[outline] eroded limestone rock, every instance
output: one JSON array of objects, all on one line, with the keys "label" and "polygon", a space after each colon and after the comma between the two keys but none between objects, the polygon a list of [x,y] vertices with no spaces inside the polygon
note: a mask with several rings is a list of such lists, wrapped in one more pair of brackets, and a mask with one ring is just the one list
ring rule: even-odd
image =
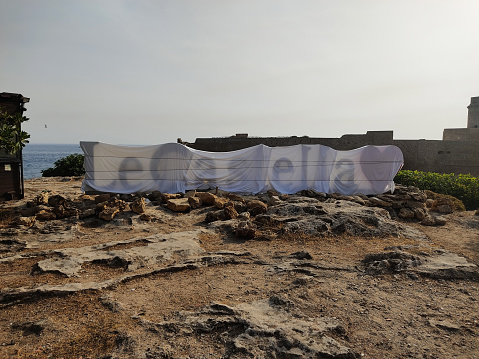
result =
[{"label": "eroded limestone rock", "polygon": [[16,221],[16,222],[18,225],[22,225],[27,227],[31,227],[35,222],[36,218],[35,216],[31,216],[29,217],[18,217]]},{"label": "eroded limestone rock", "polygon": [[105,193],[107,194],[101,194],[96,196],[95,199],[95,203],[100,203],[105,202],[109,200],[111,196],[109,193]]},{"label": "eroded limestone rock", "polygon": [[[201,231],[189,231],[166,234],[160,234],[142,238],[135,238],[130,240],[118,242],[112,242],[99,245],[63,249],[55,251],[56,257],[39,261],[34,271],[43,272],[57,272],[69,277],[74,277],[80,275],[81,267],[82,263],[101,262],[111,267],[124,267],[125,270],[132,271],[148,265],[156,265],[172,257],[173,255],[185,258],[192,255],[203,253],[204,251],[194,239]],[[133,246],[127,249],[116,249],[106,250],[109,248],[121,244],[140,242],[148,241],[148,245],[144,246]]]},{"label": "eroded limestone rock", "polygon": [[232,193],[228,193],[227,195],[226,193],[226,197],[233,201],[234,201],[240,202],[244,204],[246,203],[243,197],[237,194]]},{"label": "eroded limestone rock", "polygon": [[247,239],[251,239],[255,238],[256,232],[256,227],[251,221],[247,220],[245,221],[241,221],[237,223],[235,228],[234,229],[234,233],[240,238]]},{"label": "eroded limestone rock", "polygon": [[222,209],[226,206],[224,205],[230,201],[228,198],[226,198],[220,197],[216,197],[214,200],[214,206],[219,209]]},{"label": "eroded limestone rock", "polygon": [[171,210],[175,212],[185,212],[190,210],[191,208],[188,198],[179,198],[175,199],[171,199],[167,201],[167,207]]},{"label": "eroded limestone rock", "polygon": [[56,219],[56,216],[52,211],[48,210],[41,210],[36,214],[36,218],[41,221],[45,221],[52,220]]},{"label": "eroded limestone rock", "polygon": [[138,214],[144,213],[146,210],[146,205],[145,198],[141,197],[141,198],[136,199],[131,203],[130,207],[132,211]]},{"label": "eroded limestone rock", "polygon": [[251,215],[255,216],[256,215],[266,213],[268,209],[268,207],[264,202],[257,200],[252,200],[247,203],[247,208]]},{"label": "eroded limestone rock", "polygon": [[479,268],[465,258],[454,253],[443,250],[435,250],[430,253],[416,250],[414,254],[398,249],[392,251],[370,254],[366,255],[362,261],[362,265],[365,272],[372,275],[389,273],[406,272],[418,274],[424,276],[441,279],[466,279],[479,280]]},{"label": "eroded limestone rock", "polygon": [[238,217],[238,214],[231,202],[227,202],[231,204],[232,205],[226,206],[224,208],[225,217],[228,221],[228,219],[234,219]]},{"label": "eroded limestone rock", "polygon": [[187,198],[191,208],[194,209],[200,208],[202,204],[202,202],[201,198],[194,196],[191,196],[187,197]]},{"label": "eroded limestone rock", "polygon": [[175,194],[163,193],[161,197],[163,203],[168,203],[168,201],[173,199],[177,199],[181,198],[181,194]]},{"label": "eroded limestone rock", "polygon": [[[242,357],[261,358],[265,357],[286,358],[325,358],[350,359],[359,358],[359,354],[329,336],[328,333],[335,331],[345,331],[338,319],[327,317],[310,319],[297,314],[294,308],[294,303],[277,296],[268,299],[247,303],[242,303],[234,307],[219,303],[213,303],[196,312],[180,312],[169,321],[156,323],[143,320],[144,325],[155,331],[160,331],[172,334],[179,332],[189,335],[197,335],[201,333],[205,335],[218,336],[217,343],[224,343],[229,357]],[[174,340],[170,343],[175,346]]]},{"label": "eroded limestone rock", "polygon": [[214,205],[215,201],[215,200],[217,197],[217,196],[211,193],[207,192],[197,192],[196,195],[197,197],[201,198],[202,201],[204,205],[208,205],[210,206]]}]

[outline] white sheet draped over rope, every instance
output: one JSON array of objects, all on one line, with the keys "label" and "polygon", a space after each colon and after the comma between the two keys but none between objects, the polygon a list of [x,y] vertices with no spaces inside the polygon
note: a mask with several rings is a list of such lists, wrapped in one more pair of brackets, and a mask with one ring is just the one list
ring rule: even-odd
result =
[{"label": "white sheet draped over rope", "polygon": [[173,143],[138,147],[113,145],[97,142],[79,142],[85,156],[85,167],[86,173],[82,188],[84,192],[96,192],[129,193],[159,191],[166,193],[176,193],[198,188],[206,184],[226,191],[240,193],[258,193],[273,189],[281,193],[295,193],[304,189],[314,189],[322,192],[349,195],[357,193],[376,194],[394,190],[394,177],[403,165],[403,154],[397,146],[366,146],[348,151],[338,151],[326,146],[318,145],[299,145],[284,147],[271,147],[259,145],[244,149],[230,152],[209,152],[192,149],[181,144]]}]

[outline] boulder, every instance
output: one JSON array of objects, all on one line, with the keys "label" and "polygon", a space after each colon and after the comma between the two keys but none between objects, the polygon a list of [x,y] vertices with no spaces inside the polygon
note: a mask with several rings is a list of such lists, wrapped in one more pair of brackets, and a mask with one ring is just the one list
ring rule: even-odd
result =
[{"label": "boulder", "polygon": [[222,209],[226,206],[224,205],[230,201],[228,198],[216,197],[214,200],[214,206],[219,209]]},{"label": "boulder", "polygon": [[97,213],[96,212],[94,208],[89,208],[84,210],[79,213],[79,218],[83,219],[84,218],[88,217],[93,216]]},{"label": "boulder", "polygon": [[36,215],[36,219],[43,221],[52,220],[56,219],[56,215],[53,212],[45,210],[40,210]]},{"label": "boulder", "polygon": [[107,221],[111,221],[115,216],[116,214],[120,213],[120,208],[118,207],[106,207],[99,213],[98,217]]},{"label": "boulder", "polygon": [[184,196],[185,198],[194,197],[196,196],[196,190],[194,190],[186,192]]},{"label": "boulder", "polygon": [[163,197],[162,198],[162,193],[159,191],[154,191],[148,195],[147,198],[152,202],[161,202]]},{"label": "boulder", "polygon": [[140,215],[139,219],[143,221],[148,222],[152,221],[153,217],[145,213],[144,213]]},{"label": "boulder", "polygon": [[225,206],[227,206],[231,203],[234,207],[235,209],[238,213],[242,213],[246,211],[247,211],[247,207],[245,202],[235,201],[231,200],[233,201],[228,202]]},{"label": "boulder", "polygon": [[125,194],[121,194],[120,196],[119,194],[119,199],[124,201],[127,202],[132,202],[137,199],[142,197],[141,195]]},{"label": "boulder", "polygon": [[99,213],[98,217],[107,221],[111,221],[114,217],[117,214],[128,209],[129,207],[127,203],[115,197],[110,197],[108,201],[102,202],[97,204],[96,208],[96,212]]},{"label": "boulder", "polygon": [[210,205],[210,206],[214,205],[215,200],[217,197],[217,196],[211,193],[207,192],[197,192],[196,195],[197,197],[201,198],[203,204],[206,205]]},{"label": "boulder", "polygon": [[64,196],[60,195],[55,195],[48,198],[48,204],[53,207],[64,206],[66,201],[66,199]]},{"label": "boulder", "polygon": [[[387,209],[376,207],[367,207],[356,203],[345,201],[339,201],[333,203],[321,202],[312,203],[307,201],[293,203],[289,202],[279,206],[270,207],[266,214],[256,216],[254,221],[260,229],[267,229],[276,228],[283,233],[296,235],[302,233],[314,236],[342,235],[344,234],[357,236],[374,237],[396,236],[403,238],[426,238],[420,231],[392,220]],[[413,217],[415,213],[410,210]],[[388,209],[394,212],[390,207]]]},{"label": "boulder", "polygon": [[225,212],[223,210],[219,210],[217,211],[211,211],[206,214],[205,221],[206,222],[208,223],[220,220],[225,220],[226,218]]},{"label": "boulder", "polygon": [[435,219],[435,223],[436,225],[441,226],[445,225],[447,222],[447,220],[442,216],[438,216],[433,219]]},{"label": "boulder", "polygon": [[406,206],[407,202],[408,201],[402,200],[392,200],[392,208],[400,210],[398,209],[400,209]]},{"label": "boulder", "polygon": [[327,213],[323,206],[319,204],[314,205],[310,203],[303,203],[299,202],[297,203],[288,203],[283,206],[279,206],[269,209],[268,214],[270,214],[284,217],[288,217],[290,218],[294,216],[315,215],[323,215]]},{"label": "boulder", "polygon": [[225,218],[226,220],[233,219],[237,218],[238,217],[238,213],[237,212],[233,206],[228,206],[224,208]]},{"label": "boulder", "polygon": [[271,197],[268,204],[271,206],[274,206],[279,205],[283,203],[285,203],[281,200],[280,200],[278,196],[271,196]]},{"label": "boulder", "polygon": [[[318,190],[312,189],[306,189],[299,192],[301,195],[301,196],[313,198],[322,199],[326,199],[328,195],[326,193],[317,191]],[[332,197],[336,194],[331,194],[331,198]]]},{"label": "boulder", "polygon": [[30,227],[35,223],[36,217],[34,216],[31,216],[27,217],[18,217],[16,220],[16,224],[21,225],[28,227]]},{"label": "boulder", "polygon": [[249,212],[241,212],[243,213],[239,213],[237,218],[241,220],[247,220],[251,218],[251,216]]},{"label": "boulder", "polygon": [[369,197],[369,201],[375,206],[386,207],[391,207],[392,205],[392,203],[383,199],[381,199],[377,197]]},{"label": "boulder", "polygon": [[431,209],[442,213],[452,213],[455,209],[455,204],[453,198],[439,197],[435,199],[434,200],[431,206]]},{"label": "boulder", "polygon": [[426,218],[427,214],[426,210],[421,208],[413,208],[412,211],[414,212],[415,218],[416,218],[421,221]]},{"label": "boulder", "polygon": [[357,203],[361,205],[366,205],[366,203],[365,199],[364,199],[357,195],[353,196],[351,196],[351,201]]},{"label": "boulder", "polygon": [[[29,206],[35,205],[39,205],[48,204],[48,198],[50,198],[51,193],[49,192],[43,192],[41,193],[35,197],[35,198]],[[28,203],[27,204],[28,206]]]},{"label": "boulder", "polygon": [[175,199],[169,199],[167,202],[167,207],[171,210],[175,212],[184,212],[188,211],[192,208],[191,207],[189,203],[188,198],[179,198]]},{"label": "boulder", "polygon": [[47,211],[51,212],[52,210],[53,209],[49,206],[45,205],[37,205],[39,206],[35,207],[35,213],[37,213],[43,210],[46,211]]},{"label": "boulder", "polygon": [[352,196],[344,195],[340,195],[336,198],[339,200],[352,201],[353,197],[352,199]]},{"label": "boulder", "polygon": [[267,191],[268,196],[272,197],[273,196],[278,196],[279,194],[280,193],[273,189]]},{"label": "boulder", "polygon": [[99,212],[100,212],[108,206],[108,201],[104,201],[104,202],[97,203],[95,207],[96,211]]},{"label": "boulder", "polygon": [[[217,221],[224,221],[234,219],[242,216],[243,214],[239,215],[235,208],[232,201],[226,203],[224,208],[220,210],[213,211],[209,211],[206,215],[205,220],[205,222],[209,223]],[[246,213],[249,215],[248,211]]]},{"label": "boulder", "polygon": [[141,198],[136,199],[131,203],[130,207],[132,211],[138,214],[144,213],[146,210],[146,205],[145,200],[142,196]]},{"label": "boulder", "polygon": [[168,201],[173,199],[177,199],[181,198],[181,194],[176,193],[176,194],[163,193],[162,196],[162,202],[164,203],[168,203]]},{"label": "boulder", "polygon": [[412,198],[408,193],[407,195],[407,191],[399,191],[396,189],[397,190],[393,193],[395,194],[384,194],[382,195],[394,200],[401,200],[405,201],[413,199]]},{"label": "boulder", "polygon": [[413,201],[406,201],[404,205],[405,206],[411,208],[426,208],[426,204],[425,202]]},{"label": "boulder", "polygon": [[409,196],[413,198],[416,201],[425,203],[427,199],[427,198],[426,194],[422,191],[416,190],[418,191],[411,191],[409,194]]},{"label": "boulder", "polygon": [[445,204],[443,205],[435,206],[435,210],[441,213],[448,214],[453,213],[454,211],[454,206],[448,205],[449,204]]},{"label": "boulder", "polygon": [[258,200],[252,200],[247,203],[247,208],[249,213],[254,216],[260,214],[266,213],[268,209],[267,205],[263,202]]},{"label": "boulder", "polygon": [[244,204],[246,203],[243,197],[237,194],[232,193],[228,193],[227,195],[226,193],[226,197],[233,201],[234,201],[240,202]]},{"label": "boulder", "polygon": [[62,205],[61,205],[54,207],[53,211],[55,214],[57,219],[63,218],[67,218],[77,216],[79,211],[77,209],[73,208],[67,208]]},{"label": "boulder", "polygon": [[74,200],[79,201],[90,201],[94,202],[95,201],[95,197],[90,195],[83,194],[79,196]]},{"label": "boulder", "polygon": [[107,207],[116,207],[120,209],[122,211],[126,210],[129,207],[127,203],[115,197],[111,197],[108,201],[97,203],[96,207],[97,211],[98,212],[106,208]]},{"label": "boulder", "polygon": [[428,215],[419,223],[426,226],[432,226],[436,225],[436,221],[435,220],[432,216]]},{"label": "boulder", "polygon": [[202,202],[201,198],[193,196],[191,197],[187,197],[188,203],[189,203],[191,208],[193,209],[197,209],[197,208],[201,207],[202,203]]},{"label": "boulder", "polygon": [[36,197],[34,201],[37,205],[46,204],[48,204],[49,194],[49,192],[43,192],[36,196]]},{"label": "boulder", "polygon": [[30,207],[29,208],[27,204],[27,208],[21,208],[19,212],[22,217],[29,217],[33,216],[40,210],[38,206]]},{"label": "boulder", "polygon": [[251,221],[247,220],[249,221],[243,221],[239,222],[235,230],[235,234],[239,237],[245,239],[252,239],[254,238],[256,234],[256,230],[254,225]]},{"label": "boulder", "polygon": [[410,218],[414,218],[415,216],[415,214],[413,210],[409,208],[405,207],[401,208],[398,214],[398,217],[406,219]]},{"label": "boulder", "polygon": [[95,199],[95,203],[101,203],[109,200],[111,196],[109,193],[104,193],[106,194],[101,194],[96,196]]}]

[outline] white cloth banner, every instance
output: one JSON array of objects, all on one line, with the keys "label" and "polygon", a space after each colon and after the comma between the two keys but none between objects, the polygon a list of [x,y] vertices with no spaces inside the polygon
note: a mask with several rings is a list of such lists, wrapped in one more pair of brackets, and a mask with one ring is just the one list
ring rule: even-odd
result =
[{"label": "white cloth banner", "polygon": [[111,145],[98,142],[79,142],[85,156],[85,167],[86,173],[82,188],[83,192],[96,192],[129,193],[158,191],[166,193],[184,192],[205,185],[231,192],[242,193],[258,193],[273,189],[281,193],[295,193],[304,189],[314,189],[321,192],[351,195],[356,193],[371,194],[378,194],[394,190],[394,177],[403,165],[403,154],[397,146],[366,146],[348,151],[338,151],[326,146],[318,145],[299,145],[284,147],[271,147],[260,145],[240,150],[228,152],[209,152],[197,150],[175,143],[139,147]]}]

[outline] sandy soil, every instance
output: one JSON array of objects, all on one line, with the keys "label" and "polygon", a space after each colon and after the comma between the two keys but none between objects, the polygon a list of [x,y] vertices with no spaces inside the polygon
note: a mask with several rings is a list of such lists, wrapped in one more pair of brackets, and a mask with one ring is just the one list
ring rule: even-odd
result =
[{"label": "sandy soil", "polygon": [[[439,279],[403,272],[375,275],[369,275],[360,269],[361,260],[369,253],[378,253],[391,246],[419,245],[423,251],[447,250],[464,257],[471,263],[479,265],[479,217],[472,212],[457,212],[447,216],[447,225],[439,227],[427,227],[414,223],[408,223],[423,232],[430,240],[421,243],[409,238],[371,238],[349,237],[321,238],[278,238],[268,241],[242,241],[228,235],[205,230],[204,220],[206,207],[186,214],[179,214],[150,205],[147,211],[155,220],[150,222],[140,221],[136,214],[110,222],[69,219],[39,223],[33,228],[21,228],[14,233],[7,232],[7,219],[3,218],[4,231],[1,236],[0,286],[3,292],[17,288],[33,291],[33,295],[11,299],[2,296],[0,319],[0,358],[197,358],[248,357],[252,354],[236,352],[225,343],[235,335],[234,330],[191,331],[182,329],[182,312],[194,317],[212,303],[220,303],[232,308],[274,297],[288,303],[295,318],[302,318],[312,323],[323,318],[335,318],[341,325],[327,335],[351,350],[348,357],[379,358],[479,358],[479,285],[476,279]],[[184,266],[174,270],[159,270],[184,263],[185,259],[173,256],[164,260],[158,268],[147,266],[138,270],[136,275],[100,289],[82,289],[70,291],[34,291],[38,286],[101,282],[125,276],[126,268],[99,261],[83,263],[80,276],[72,277],[53,272],[35,272],[35,265],[42,260],[58,257],[56,250],[89,246],[118,241],[116,249],[146,246],[148,236],[186,231],[202,231],[194,239],[209,257],[209,265]],[[26,181],[26,200],[0,204],[0,209],[23,206],[40,192],[47,190],[73,197],[80,195],[81,181],[53,178]],[[300,251],[308,252],[312,260],[305,262],[291,262],[291,255]],[[286,358],[303,357],[266,351],[259,352],[256,357]],[[229,259],[214,262],[215,254]]]}]

